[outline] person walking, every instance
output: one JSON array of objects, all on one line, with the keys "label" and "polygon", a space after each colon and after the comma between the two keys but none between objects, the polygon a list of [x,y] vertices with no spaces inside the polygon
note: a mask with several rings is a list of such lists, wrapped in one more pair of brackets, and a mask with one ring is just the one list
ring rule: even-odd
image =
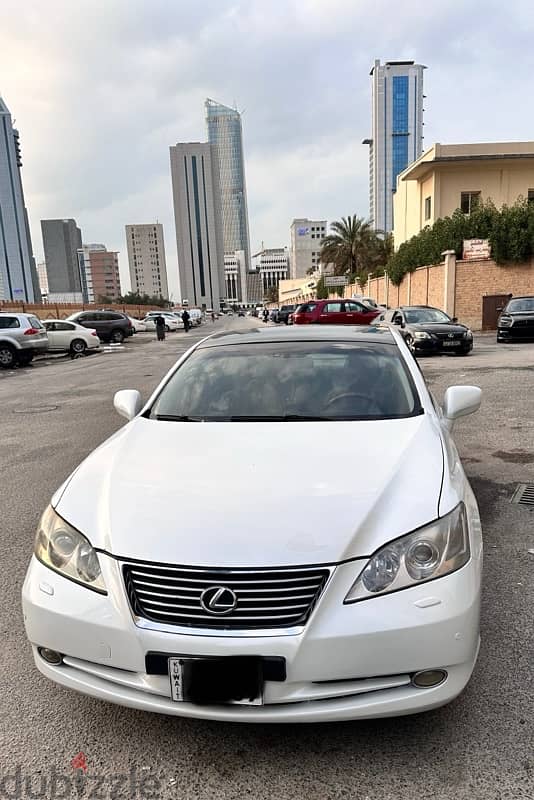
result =
[{"label": "person walking", "polygon": [[165,330],[166,325],[164,317],[159,313],[155,320],[156,331],[157,335],[157,341],[161,341],[165,340],[165,335],[166,331]]},{"label": "person walking", "polygon": [[181,316],[182,320],[184,324],[184,330],[187,334],[190,328],[190,315],[186,308],[184,310]]},{"label": "person walking", "polygon": [[264,323],[268,323],[269,313],[267,309],[268,308],[264,308],[262,316],[263,316],[263,319]]}]

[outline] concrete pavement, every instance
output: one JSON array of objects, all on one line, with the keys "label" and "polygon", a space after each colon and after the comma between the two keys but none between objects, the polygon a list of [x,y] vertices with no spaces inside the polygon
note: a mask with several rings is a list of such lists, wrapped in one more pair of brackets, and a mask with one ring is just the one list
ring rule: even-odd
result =
[{"label": "concrete pavement", "polygon": [[[534,345],[495,346],[492,336],[476,339],[475,354],[467,358],[435,357],[421,360],[421,366],[438,401],[449,384],[471,382],[484,388],[484,402],[480,413],[457,424],[456,440],[481,506],[486,546],[481,655],[473,680],[463,695],[446,708],[420,716],[370,722],[303,726],[244,726],[160,717],[105,704],[60,688],[42,678],[35,670],[23,629],[19,596],[38,518],[55,489],[83,457],[123,423],[111,406],[113,393],[120,388],[138,388],[145,398],[184,348],[207,333],[225,327],[252,327],[257,322],[233,317],[185,334],[170,334],[164,343],[134,337],[121,352],[47,364],[3,374],[0,380],[0,458],[2,482],[0,613],[3,653],[0,681],[0,799],[16,789],[16,768],[21,767],[21,797],[31,797],[22,779],[29,778],[34,797],[51,797],[53,771],[75,779],[71,759],[82,750],[87,764],[86,798],[95,790],[97,776],[104,780],[98,796],[127,798],[151,796],[139,790],[139,778],[155,777],[153,798],[277,798],[399,800],[461,798],[531,798],[534,794],[532,661],[533,645],[534,557],[526,551],[534,546],[534,509],[509,504],[516,483],[534,480]],[[42,779],[49,781],[45,794],[37,794]]]}]

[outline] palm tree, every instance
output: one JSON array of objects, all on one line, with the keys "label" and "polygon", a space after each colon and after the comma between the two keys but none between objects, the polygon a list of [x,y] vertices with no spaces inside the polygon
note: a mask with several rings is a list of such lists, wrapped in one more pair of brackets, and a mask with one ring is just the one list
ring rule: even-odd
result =
[{"label": "palm tree", "polygon": [[354,215],[346,217],[342,217],[340,221],[333,222],[330,226],[331,231],[322,242],[320,253],[320,259],[323,264],[333,263],[335,275],[353,275],[363,276],[385,264],[390,254],[392,242],[390,235],[381,236],[380,232],[374,230],[369,222]]}]

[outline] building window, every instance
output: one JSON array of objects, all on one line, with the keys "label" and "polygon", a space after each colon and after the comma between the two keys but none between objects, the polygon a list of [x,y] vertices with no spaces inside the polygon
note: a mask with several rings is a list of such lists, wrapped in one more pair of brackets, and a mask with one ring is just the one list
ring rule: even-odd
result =
[{"label": "building window", "polygon": [[461,192],[461,211],[466,214],[470,214],[478,205],[480,203],[481,193],[480,191],[476,191],[472,192]]},{"label": "building window", "polygon": [[426,197],[424,202],[425,206],[425,221],[430,219],[431,217],[431,197],[429,196],[430,197]]},{"label": "building window", "polygon": [[534,203],[534,189],[528,189],[528,203]]}]

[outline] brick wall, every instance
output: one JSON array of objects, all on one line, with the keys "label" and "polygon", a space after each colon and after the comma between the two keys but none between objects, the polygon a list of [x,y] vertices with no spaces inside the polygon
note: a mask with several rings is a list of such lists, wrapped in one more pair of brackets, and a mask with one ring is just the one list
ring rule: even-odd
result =
[{"label": "brick wall", "polygon": [[[97,310],[102,308],[102,306],[87,304],[65,303],[32,304],[17,302],[8,302],[4,303],[0,302],[0,311],[5,312],[9,311],[21,313],[30,313],[34,314],[41,319],[65,319],[72,314],[84,310]],[[143,318],[149,310],[156,310],[149,306],[140,306],[117,304],[110,305],[106,305],[106,309],[113,310],[124,313],[136,318]]]},{"label": "brick wall", "polygon": [[456,265],[456,281],[455,314],[461,321],[477,330],[482,328],[482,299],[483,295],[511,294],[515,295],[530,294],[534,295],[534,262],[522,264],[512,264],[508,266],[499,266],[491,259],[477,261],[458,261]]}]

